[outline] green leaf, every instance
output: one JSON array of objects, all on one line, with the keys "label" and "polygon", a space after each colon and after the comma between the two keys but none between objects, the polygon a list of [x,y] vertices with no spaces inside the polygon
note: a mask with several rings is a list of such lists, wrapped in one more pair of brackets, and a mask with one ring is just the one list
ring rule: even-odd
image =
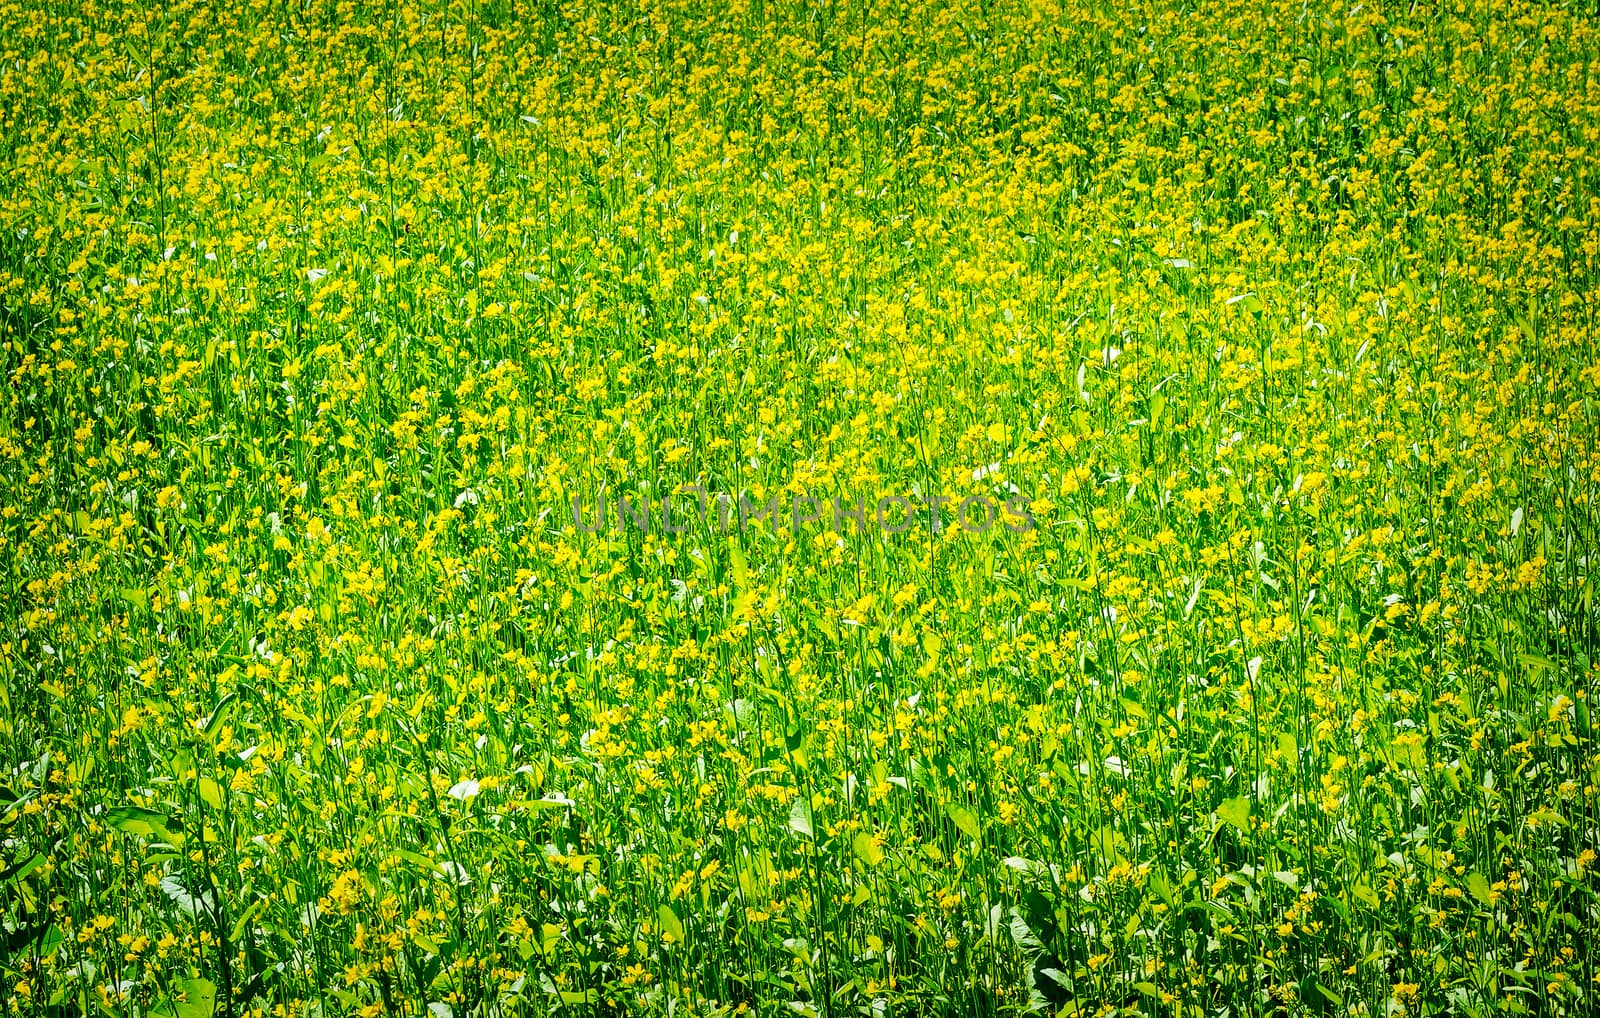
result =
[{"label": "green leaf", "polygon": [[230,940],[236,943],[240,942],[256,916],[262,912],[268,904],[267,899],[259,899],[236,918],[230,933]]},{"label": "green leaf", "polygon": [[32,857],[12,867],[8,867],[0,876],[0,885],[10,884],[22,880],[45,861],[45,856],[41,853],[35,853]]},{"label": "green leaf", "polygon": [[978,817],[969,808],[951,802],[946,808],[946,813],[949,819],[965,834],[976,841],[981,838],[981,829]]},{"label": "green leaf", "polygon": [[1164,871],[1158,868],[1152,871],[1149,878],[1149,885],[1155,892],[1162,902],[1170,908],[1174,906],[1175,900],[1170,883]]},{"label": "green leaf", "polygon": [[208,776],[200,776],[198,780],[198,792],[207,805],[214,809],[221,809],[224,801],[224,790],[218,782]]},{"label": "green leaf", "polygon": [[210,716],[202,725],[202,732],[208,740],[214,741],[221,727],[237,699],[237,693],[228,693],[220,699]]},{"label": "green leaf", "polygon": [[795,765],[801,767],[805,767],[809,759],[808,745],[810,740],[808,734],[802,726],[797,724],[788,729],[785,736],[785,747]]},{"label": "green leaf", "polygon": [[176,980],[172,985],[172,995],[154,1010],[153,1014],[174,1018],[211,1018],[216,1009],[216,988],[211,982],[202,978]]},{"label": "green leaf", "polygon": [[1264,305],[1260,299],[1252,293],[1244,293],[1227,299],[1226,304],[1231,305],[1238,305],[1244,311],[1253,315],[1260,314],[1264,309]]},{"label": "green leaf", "polygon": [[436,861],[415,851],[400,849],[395,851],[395,855],[428,873],[433,874],[439,873],[439,867]]},{"label": "green leaf", "polygon": [[791,808],[788,820],[788,827],[805,837],[814,838],[814,830],[812,810],[808,800],[803,796],[796,799]]},{"label": "green leaf", "polygon": [[1351,884],[1350,891],[1355,897],[1372,908],[1376,909],[1381,907],[1381,900],[1368,884],[1360,883]]},{"label": "green leaf", "polygon": [[658,909],[658,916],[662,933],[674,943],[683,943],[685,939],[685,929],[683,923],[669,905],[662,903]]},{"label": "green leaf", "polygon": [[68,763],[67,772],[70,781],[74,784],[82,784],[95,769],[97,756],[89,754]]},{"label": "green leaf", "polygon": [[731,701],[729,707],[736,723],[741,729],[748,730],[755,728],[759,722],[759,710],[757,705],[748,698],[737,698]]},{"label": "green leaf", "polygon": [[1467,887],[1472,896],[1485,906],[1492,906],[1493,902],[1489,883],[1482,874],[1474,870],[1467,876]]},{"label": "green leaf", "polygon": [[111,809],[107,815],[107,822],[115,829],[124,833],[145,837],[157,837],[170,843],[176,843],[179,839],[175,838],[168,828],[169,818],[158,811],[133,805],[126,805]]},{"label": "green leaf", "polygon": [[1224,801],[1217,809],[1217,816],[1222,820],[1243,832],[1247,833],[1251,830],[1249,822],[1251,811],[1251,804],[1248,798],[1244,796],[1235,796]]},{"label": "green leaf", "polygon": [[736,865],[740,888],[745,897],[757,901],[765,901],[769,895],[774,869],[770,853],[763,848],[750,857],[747,863]]},{"label": "green leaf", "polygon": [[1530,320],[1524,315],[1515,313],[1514,318],[1515,325],[1528,341],[1532,341],[1536,339],[1536,331]]},{"label": "green leaf", "polygon": [[169,875],[160,879],[160,889],[175,905],[195,918],[203,912],[212,912],[213,900],[209,892],[203,891],[197,894],[190,890],[177,875]]},{"label": "green leaf", "polygon": [[852,840],[852,848],[855,854],[862,862],[871,867],[880,865],[884,857],[882,850],[878,847],[873,837],[865,832],[858,832]]},{"label": "green leaf", "polygon": [[1090,844],[1095,853],[1108,865],[1113,865],[1123,858],[1124,851],[1128,846],[1127,839],[1111,825],[1105,825],[1096,830],[1090,837]]}]

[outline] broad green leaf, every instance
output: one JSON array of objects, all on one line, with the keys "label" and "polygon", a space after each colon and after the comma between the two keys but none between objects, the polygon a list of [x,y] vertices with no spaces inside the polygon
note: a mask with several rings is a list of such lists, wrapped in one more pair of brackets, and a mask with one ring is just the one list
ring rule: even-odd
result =
[{"label": "broad green leaf", "polygon": [[883,861],[884,856],[882,850],[877,845],[874,838],[866,832],[859,832],[852,838],[852,848],[856,856],[864,863],[869,866],[876,867]]},{"label": "broad green leaf", "polygon": [[662,933],[673,943],[683,943],[685,939],[685,929],[682,922],[672,908],[663,902],[658,909],[658,916]]},{"label": "broad green leaf", "polygon": [[160,888],[167,897],[182,910],[196,917],[211,911],[213,904],[209,891],[195,894],[175,875],[169,875],[160,879]]},{"label": "broad green leaf", "polygon": [[197,781],[199,794],[204,802],[213,809],[221,809],[224,801],[224,789],[218,782],[208,776],[202,776]]},{"label": "broad green leaf", "polygon": [[1091,836],[1090,842],[1092,848],[1107,865],[1113,864],[1122,858],[1124,850],[1128,847],[1126,838],[1112,826],[1106,825],[1096,830]]},{"label": "broad green leaf", "polygon": [[32,872],[45,862],[45,856],[40,852],[35,854],[14,867],[8,867],[6,871],[0,875],[0,885],[15,883],[24,879]]},{"label": "broad green leaf", "polygon": [[962,832],[972,839],[977,840],[981,838],[981,829],[979,819],[973,811],[959,804],[951,803],[946,808],[947,816]]},{"label": "broad green leaf", "polygon": [[1475,870],[1469,873],[1467,879],[1467,887],[1472,896],[1485,906],[1492,906],[1493,902],[1489,883],[1483,874]]},{"label": "broad green leaf", "polygon": [[1151,872],[1148,884],[1157,895],[1170,909],[1174,904],[1174,896],[1168,879],[1164,871],[1160,869],[1156,869]]},{"label": "broad green leaf", "polygon": [[814,838],[813,817],[811,807],[806,798],[802,797],[796,799],[791,808],[788,820],[788,827],[807,838]]},{"label": "broad green leaf", "polygon": [[124,833],[144,837],[157,837],[172,843],[177,841],[167,825],[171,822],[166,815],[148,808],[131,805],[126,805],[112,808],[107,815],[107,821],[110,826]]},{"label": "broad green leaf", "polygon": [[169,1000],[168,1005],[174,1018],[211,1018],[215,1011],[216,999],[216,986],[208,980],[201,978],[178,979],[173,985],[174,995]]},{"label": "broad green leaf", "polygon": [[1350,886],[1350,891],[1356,898],[1375,910],[1382,905],[1378,896],[1369,885],[1362,883],[1355,883]]},{"label": "broad green leaf", "polygon": [[1246,833],[1250,831],[1251,802],[1246,796],[1237,796],[1227,799],[1219,805],[1216,812],[1218,817],[1225,822]]}]

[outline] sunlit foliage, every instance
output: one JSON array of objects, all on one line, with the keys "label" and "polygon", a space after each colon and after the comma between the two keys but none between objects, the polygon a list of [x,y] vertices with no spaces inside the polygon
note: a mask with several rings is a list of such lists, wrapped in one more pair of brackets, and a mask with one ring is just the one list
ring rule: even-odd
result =
[{"label": "sunlit foliage", "polygon": [[[0,1],[0,868],[0,1002],[14,1015],[1093,1015],[1589,1015],[1597,1012],[1596,627],[1600,27],[1590,3],[837,2],[124,2]],[[736,531],[575,527],[571,499],[682,497],[687,488],[750,497],[1027,496],[1039,526],[975,534],[925,518],[899,535],[771,520]]]}]

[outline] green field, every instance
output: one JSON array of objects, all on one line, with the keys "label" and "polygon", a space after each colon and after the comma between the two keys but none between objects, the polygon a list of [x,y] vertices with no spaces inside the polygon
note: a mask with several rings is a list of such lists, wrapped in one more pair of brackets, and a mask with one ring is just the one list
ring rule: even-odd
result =
[{"label": "green field", "polygon": [[861,2],[296,0],[0,0],[0,1014],[57,1018],[660,1016],[1574,1016],[1600,1015],[1600,758],[1596,745],[1600,451],[1600,14],[1584,2],[1244,3],[1239,0]]}]

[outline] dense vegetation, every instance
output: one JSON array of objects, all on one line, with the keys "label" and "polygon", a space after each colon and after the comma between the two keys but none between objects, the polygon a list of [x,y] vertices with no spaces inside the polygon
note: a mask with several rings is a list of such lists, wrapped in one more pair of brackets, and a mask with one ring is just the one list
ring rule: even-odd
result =
[{"label": "dense vegetation", "polygon": [[[23,1016],[952,1015],[1592,1015],[1600,998],[1595,586],[1600,267],[1600,28],[1589,3],[901,2],[447,2],[6,0],[0,3],[0,358],[0,1001]],[[579,527],[571,503],[627,496],[688,510],[698,498],[918,499],[903,532],[779,514],[743,527]],[[951,523],[967,496],[1027,500],[1038,526],[974,531]]]}]

